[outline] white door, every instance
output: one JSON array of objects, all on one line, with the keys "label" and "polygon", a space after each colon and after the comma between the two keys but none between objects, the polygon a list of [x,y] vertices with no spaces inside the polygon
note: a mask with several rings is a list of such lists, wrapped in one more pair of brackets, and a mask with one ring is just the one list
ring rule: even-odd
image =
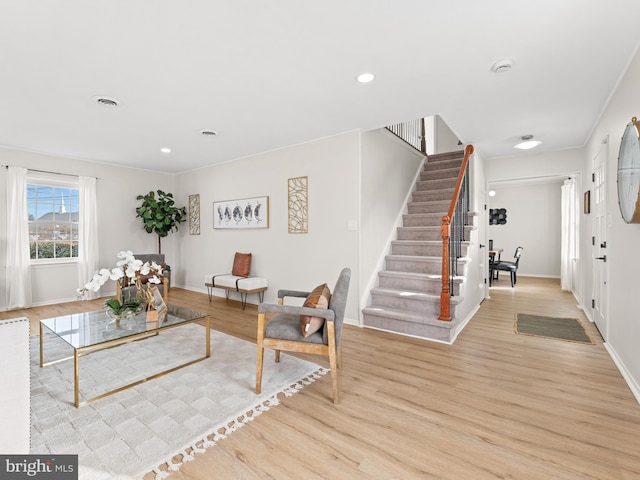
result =
[{"label": "white door", "polygon": [[593,289],[593,319],[605,342],[608,336],[608,320],[607,316],[608,300],[608,277],[607,248],[606,195],[606,180],[605,176],[608,145],[608,140],[604,140],[593,162],[594,172],[593,192],[591,198],[591,207],[593,218],[593,276],[594,280]]}]

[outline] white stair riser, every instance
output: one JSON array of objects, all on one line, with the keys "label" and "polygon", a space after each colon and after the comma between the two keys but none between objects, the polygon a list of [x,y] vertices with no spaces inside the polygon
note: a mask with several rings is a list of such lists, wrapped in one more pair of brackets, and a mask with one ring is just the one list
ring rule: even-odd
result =
[{"label": "white stair riser", "polygon": [[[425,338],[446,342],[451,342],[453,338],[450,322],[442,322],[438,325],[423,324],[387,318],[383,316],[368,313],[364,313],[363,318],[366,325],[371,327],[415,336]],[[454,315],[452,310],[452,316]]]},{"label": "white stair riser", "polygon": [[[416,244],[409,241],[404,242],[402,241],[396,241],[392,242],[391,254],[396,255],[428,256],[442,256],[442,240],[426,244]],[[462,245],[461,255],[466,257],[468,249],[467,243]]]},{"label": "white stair riser", "polygon": [[[441,277],[433,279],[418,279],[409,277],[395,276],[386,276],[383,271],[379,275],[379,285],[381,288],[424,293],[435,295],[440,295],[442,287]],[[458,283],[456,282],[453,287],[452,295],[459,295],[460,288]]]},{"label": "white stair riser", "polygon": [[450,201],[443,201],[417,202],[412,202],[408,204],[408,214],[421,214],[438,213],[441,217],[448,209]]},{"label": "white stair riser", "polygon": [[440,233],[440,229],[439,227],[412,228],[408,228],[398,227],[398,240],[414,240],[433,241],[437,240],[442,241]]},{"label": "white stair riser", "polygon": [[[445,214],[429,213],[422,214],[407,214],[403,215],[403,227],[413,227],[440,226],[442,223],[442,218]],[[473,222],[471,214],[468,219],[468,223]],[[467,227],[471,228],[471,224]]]},{"label": "white stair riser", "polygon": [[[440,233],[440,226],[412,227],[411,228],[399,227],[397,231],[399,240],[435,241],[436,240],[442,241]],[[465,238],[469,238],[472,227],[465,227]]]},{"label": "white stair riser", "polygon": [[420,176],[420,180],[423,181],[433,180],[440,179],[453,179],[457,180],[459,172],[459,166],[455,168],[443,169],[431,169],[421,172]]},{"label": "white stair riser", "polygon": [[420,181],[416,182],[416,191],[421,191],[438,190],[455,188],[456,182],[455,177],[450,179],[440,179]]},{"label": "white stair riser", "polygon": [[438,170],[446,170],[450,169],[455,168],[459,169],[462,163],[463,158],[454,158],[456,159],[441,161],[427,161],[424,166],[423,169],[424,172],[430,172]]},{"label": "white stair riser", "polygon": [[409,297],[400,297],[384,295],[379,295],[374,292],[372,294],[372,302],[371,306],[376,307],[388,308],[398,310],[415,313],[433,315],[438,315],[440,311],[440,304],[439,299],[435,300],[413,300]]},{"label": "white stair riser", "polygon": [[[413,257],[402,258],[402,256],[395,256],[391,258],[387,256],[386,263],[386,270],[428,274],[435,274],[440,275],[442,268],[442,262],[440,258],[431,259],[424,261],[416,261],[411,258]],[[458,263],[458,275],[466,275],[466,262],[460,261]]]},{"label": "white stair riser", "polygon": [[434,213],[430,214],[407,214],[403,215],[403,226],[408,227],[435,226],[440,226],[442,222],[442,217],[445,213]]},{"label": "white stair riser", "polygon": [[429,155],[428,162],[445,162],[449,160],[456,159],[462,161],[464,154],[464,149],[460,149],[462,150],[455,151]]},{"label": "white stair riser", "polygon": [[444,189],[442,190],[436,190],[414,191],[412,194],[412,202],[420,202],[441,201],[450,202],[451,198],[453,194],[453,189]]}]

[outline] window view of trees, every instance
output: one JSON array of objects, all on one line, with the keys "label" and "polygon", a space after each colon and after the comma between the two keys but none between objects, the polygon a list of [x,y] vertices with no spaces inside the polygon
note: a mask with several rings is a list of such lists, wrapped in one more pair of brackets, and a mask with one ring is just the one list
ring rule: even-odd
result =
[{"label": "window view of trees", "polygon": [[78,256],[79,189],[57,187],[44,185],[27,184],[27,202],[29,221],[30,259],[39,259],[72,258]]}]

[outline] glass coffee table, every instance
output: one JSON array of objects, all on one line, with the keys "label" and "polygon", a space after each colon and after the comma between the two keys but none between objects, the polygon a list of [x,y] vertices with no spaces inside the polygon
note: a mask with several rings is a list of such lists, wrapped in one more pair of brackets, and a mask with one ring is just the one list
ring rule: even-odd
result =
[{"label": "glass coffee table", "polygon": [[[170,304],[157,321],[148,322],[145,311],[132,318],[118,320],[109,318],[104,310],[73,314],[40,320],[40,368],[74,358],[74,404],[76,408],[102,398],[132,387],[203,360],[210,357],[210,317],[206,314]],[[179,365],[99,395],[81,402],[79,392],[79,358],[97,351],[122,345],[134,341],[153,336],[170,329],[198,321],[205,322],[205,356]],[[73,347],[74,355],[44,363],[43,334],[45,328]]]}]

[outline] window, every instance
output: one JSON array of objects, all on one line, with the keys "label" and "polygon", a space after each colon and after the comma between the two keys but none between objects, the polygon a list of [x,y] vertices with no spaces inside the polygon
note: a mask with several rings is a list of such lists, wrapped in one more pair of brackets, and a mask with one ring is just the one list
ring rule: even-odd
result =
[{"label": "window", "polygon": [[32,183],[32,179],[27,182],[27,204],[28,212],[30,256],[31,260],[50,259],[69,259],[78,257],[79,194],[79,189],[70,186],[50,184],[44,182]]}]

